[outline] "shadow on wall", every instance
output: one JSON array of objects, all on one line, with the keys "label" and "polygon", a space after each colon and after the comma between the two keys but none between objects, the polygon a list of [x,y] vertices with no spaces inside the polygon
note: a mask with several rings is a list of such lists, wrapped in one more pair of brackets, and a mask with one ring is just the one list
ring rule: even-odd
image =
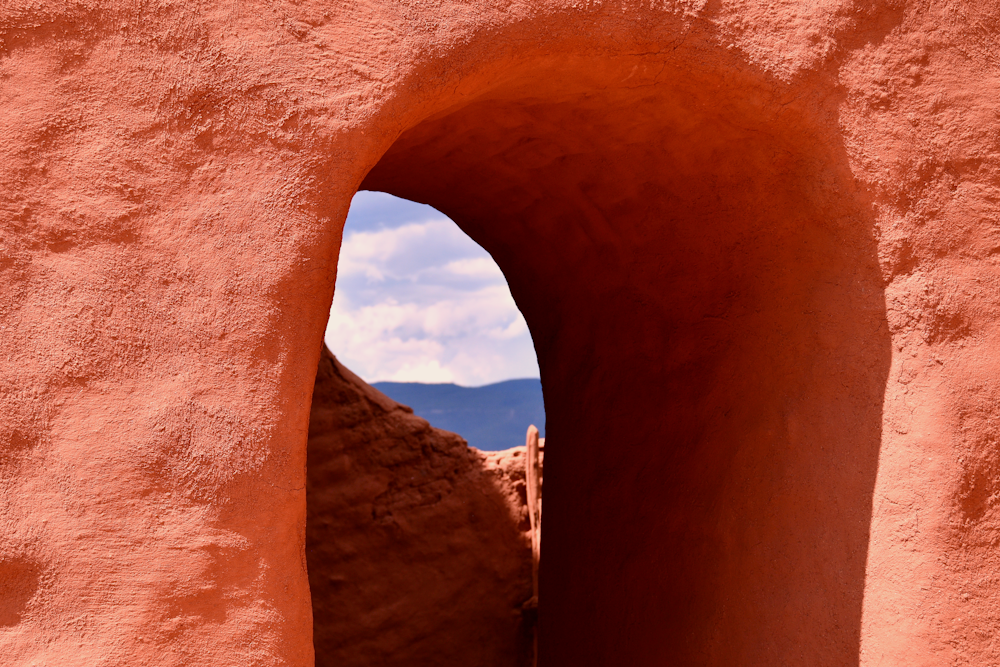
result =
[{"label": "shadow on wall", "polygon": [[532,549],[529,517],[526,511],[524,447],[488,454],[468,448],[460,436],[430,427],[428,423],[368,385],[344,367],[324,347],[313,398],[308,446],[307,558],[314,617],[314,640],[317,667],[468,665],[515,667],[531,665],[534,612],[523,607],[532,597]]},{"label": "shadow on wall", "polygon": [[434,206],[453,219],[497,260],[531,329],[541,369],[547,416],[545,555],[541,567],[540,665],[677,665],[858,664],[866,554],[890,349],[870,205],[855,184],[836,121],[836,102],[818,89],[791,89],[727,55],[704,57],[692,47],[662,54],[541,60],[514,72],[469,104],[421,122],[400,137],[361,185]]}]

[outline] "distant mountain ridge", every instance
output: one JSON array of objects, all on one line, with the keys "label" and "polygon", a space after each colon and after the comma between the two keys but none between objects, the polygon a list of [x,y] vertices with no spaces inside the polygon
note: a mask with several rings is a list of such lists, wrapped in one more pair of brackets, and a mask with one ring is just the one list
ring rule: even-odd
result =
[{"label": "distant mountain ridge", "polygon": [[397,402],[411,407],[416,414],[428,420],[432,426],[456,433],[462,437],[472,446],[485,451],[496,451],[524,444],[527,427],[533,423],[544,437],[545,416],[540,379],[510,380],[479,387],[464,387],[449,383],[435,384],[423,383],[377,382],[371,385]]}]

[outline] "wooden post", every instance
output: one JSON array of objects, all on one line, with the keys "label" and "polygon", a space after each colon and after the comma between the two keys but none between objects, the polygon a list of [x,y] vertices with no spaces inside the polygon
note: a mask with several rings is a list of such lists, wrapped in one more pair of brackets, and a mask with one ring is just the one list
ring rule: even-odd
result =
[{"label": "wooden post", "polygon": [[[529,516],[531,536],[533,598],[534,604],[538,605],[538,576],[540,553],[541,521],[541,489],[540,446],[539,431],[534,425],[530,425],[527,431],[526,440],[526,471],[527,505]],[[534,650],[533,664],[537,667],[537,622],[535,623],[533,640]]]}]

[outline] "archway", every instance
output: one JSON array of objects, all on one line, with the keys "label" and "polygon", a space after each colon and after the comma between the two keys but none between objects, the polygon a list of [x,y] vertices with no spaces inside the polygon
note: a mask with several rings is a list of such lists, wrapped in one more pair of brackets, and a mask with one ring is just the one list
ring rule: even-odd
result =
[{"label": "archway", "polygon": [[539,355],[548,415],[545,548],[541,573],[540,664],[759,664],[792,659],[857,664],[868,527],[881,431],[881,403],[889,360],[888,334],[869,210],[853,179],[825,98],[794,98],[780,82],[737,63],[699,67],[698,61],[658,54],[537,63],[403,132],[361,185],[432,205],[450,216],[497,259],[531,328]]}]

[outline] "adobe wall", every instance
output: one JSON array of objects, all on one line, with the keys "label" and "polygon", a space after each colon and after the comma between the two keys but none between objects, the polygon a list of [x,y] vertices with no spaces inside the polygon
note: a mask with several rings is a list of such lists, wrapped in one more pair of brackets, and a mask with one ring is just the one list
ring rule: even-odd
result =
[{"label": "adobe wall", "polygon": [[528,603],[533,594],[531,531],[527,507],[525,446],[494,452],[479,452],[453,433],[440,430],[353,375],[325,347],[320,359],[309,424],[306,551],[314,620],[313,631],[317,667],[418,667],[422,665],[480,665],[484,667],[532,667],[535,614]]},{"label": "adobe wall", "polygon": [[539,356],[547,407],[546,534],[541,570],[540,665],[996,664],[998,487],[998,180],[997,48],[1000,11],[993,2],[687,0],[399,1],[182,3],[12,0],[0,12],[0,611],[0,652],[11,665],[310,665],[313,656],[305,546],[305,453],[310,401],[346,208],[358,186],[376,188],[435,205],[496,257],[531,328]]}]

